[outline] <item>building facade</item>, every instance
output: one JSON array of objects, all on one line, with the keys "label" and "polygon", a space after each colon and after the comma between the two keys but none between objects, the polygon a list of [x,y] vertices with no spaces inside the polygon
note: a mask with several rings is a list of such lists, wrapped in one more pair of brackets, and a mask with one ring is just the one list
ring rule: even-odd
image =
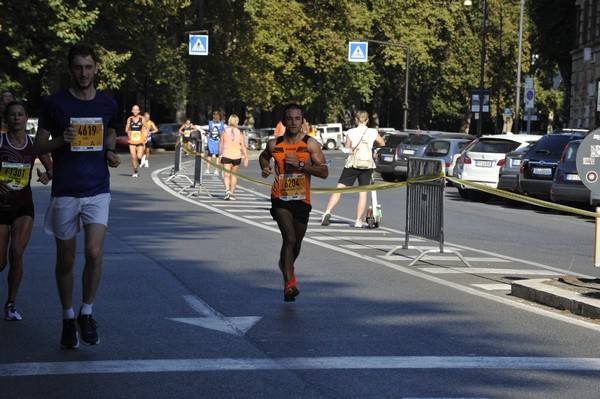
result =
[{"label": "building facade", "polygon": [[570,116],[569,127],[593,129],[600,126],[600,98],[599,94],[600,82],[600,0],[576,0],[577,12],[577,27],[576,44],[572,53],[572,70]]}]

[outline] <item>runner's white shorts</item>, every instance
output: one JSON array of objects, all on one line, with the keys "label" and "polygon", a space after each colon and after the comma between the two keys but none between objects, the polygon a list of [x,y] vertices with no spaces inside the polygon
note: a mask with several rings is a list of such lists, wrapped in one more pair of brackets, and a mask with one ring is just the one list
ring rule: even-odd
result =
[{"label": "runner's white shorts", "polygon": [[52,235],[61,240],[67,240],[73,238],[80,230],[81,222],[84,226],[90,224],[101,224],[107,227],[109,212],[109,206],[111,199],[111,193],[104,193],[91,197],[78,198],[72,197],[52,197],[45,216],[44,230],[48,234]]}]

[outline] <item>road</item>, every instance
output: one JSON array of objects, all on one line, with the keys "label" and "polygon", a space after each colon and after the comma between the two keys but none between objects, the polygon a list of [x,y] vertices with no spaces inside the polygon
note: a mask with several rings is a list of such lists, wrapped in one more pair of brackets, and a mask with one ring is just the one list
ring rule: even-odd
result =
[{"label": "road", "polygon": [[[269,214],[268,187],[241,180],[236,202],[221,201],[224,190],[218,176],[203,176],[201,188],[190,189],[187,179],[169,174],[174,155],[169,152],[153,154],[150,167],[134,180],[126,160],[112,175],[113,200],[107,238],[103,279],[94,308],[100,327],[101,345],[64,351],[59,348],[61,312],[53,277],[54,243],[41,229],[50,189],[35,183],[36,215],[33,235],[27,251],[25,277],[17,302],[25,320],[17,323],[0,322],[0,387],[4,398],[134,397],[255,398],[273,397],[316,398],[593,398],[599,397],[600,350],[597,345],[600,329],[598,323],[510,297],[510,282],[520,278],[547,277],[565,274],[599,276],[592,264],[594,223],[584,218],[500,202],[481,204],[462,200],[452,187],[447,190],[445,213],[446,248],[459,250],[474,267],[468,269],[453,254],[433,255],[410,267],[418,251],[401,249],[386,257],[387,250],[404,243],[405,189],[380,191],[384,217],[381,229],[353,229],[356,194],[343,196],[329,227],[321,227],[319,221],[329,196],[313,195],[314,211],[296,270],[301,293],[296,302],[283,303],[281,277],[276,265],[280,242],[278,229]],[[315,187],[335,187],[343,162],[337,153],[328,153],[333,163],[328,180],[312,179]],[[258,162],[253,160],[242,173],[259,180]],[[411,237],[411,246],[436,247],[437,243]],[[184,173],[192,170],[191,159],[184,158]]]}]

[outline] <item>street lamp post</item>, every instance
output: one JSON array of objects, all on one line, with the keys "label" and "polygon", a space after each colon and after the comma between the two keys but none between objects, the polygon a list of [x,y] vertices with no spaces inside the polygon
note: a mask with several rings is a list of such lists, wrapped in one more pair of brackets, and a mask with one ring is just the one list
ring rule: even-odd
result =
[{"label": "street lamp post", "polygon": [[[487,0],[483,0],[483,15],[482,38],[482,45],[480,67],[479,97],[479,116],[477,126],[477,135],[479,138],[482,134],[483,106],[484,96],[484,75],[485,71],[486,49],[487,16]],[[464,3],[465,6],[472,6],[472,0],[465,0]]]},{"label": "street lamp post", "polygon": [[521,75],[522,53],[523,27],[523,22],[524,6],[525,0],[520,0],[520,10],[519,31],[518,54],[518,64],[516,86],[516,91],[515,114],[515,133],[519,133],[520,111],[520,104],[521,82]]}]

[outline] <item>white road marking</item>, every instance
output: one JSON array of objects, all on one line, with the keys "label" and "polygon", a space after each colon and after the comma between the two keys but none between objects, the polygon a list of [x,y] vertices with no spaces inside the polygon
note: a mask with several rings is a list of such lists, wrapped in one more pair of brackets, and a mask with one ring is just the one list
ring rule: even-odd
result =
[{"label": "white road marking", "polygon": [[[511,299],[489,293],[453,282],[442,279],[412,268],[395,264],[386,260],[353,251],[313,239],[309,237],[304,239],[304,243],[309,243],[356,258],[381,265],[408,275],[414,276],[433,283],[448,287],[467,294],[482,298],[514,308],[573,325],[595,331],[600,332],[600,326],[581,319],[554,312],[548,309],[531,306],[527,303],[518,302]],[[267,223],[259,223],[236,215],[215,207],[184,196],[175,191],[159,177],[160,173],[171,168],[167,167],[152,172],[152,178],[157,186],[161,187],[173,196],[196,206],[211,210],[222,215],[250,225],[268,230],[279,235],[279,229]],[[515,258],[457,244],[452,244],[453,247],[471,251],[512,261],[566,274],[566,270],[522,259]],[[583,274],[570,272],[571,276],[586,278],[596,278]],[[387,228],[382,229],[399,234],[404,233]],[[257,196],[269,197],[257,192]]]},{"label": "white road marking", "polygon": [[[531,275],[556,276],[560,276],[561,274],[553,272],[549,272],[544,270],[529,270],[515,269],[493,268],[477,268],[473,267],[469,268],[462,268],[430,267],[420,268],[420,270],[434,274],[452,274],[457,273],[480,274],[492,274],[509,275],[513,276],[517,275]],[[466,259],[470,261],[470,258]]]},{"label": "white road marking", "polygon": [[394,356],[358,356],[356,357],[316,357],[282,358],[276,359],[254,358],[179,359],[103,360],[17,363],[0,364],[0,378],[23,376],[135,373],[198,372],[231,371],[290,370],[365,370],[386,369],[393,370],[402,369],[415,370],[438,369],[487,370],[505,370],[517,372],[521,370],[582,371],[600,371],[600,358],[527,357],[437,356],[410,356],[406,357]]},{"label": "white road marking", "polygon": [[189,295],[183,297],[193,309],[200,314],[201,317],[193,318],[169,318],[169,320],[193,325],[205,328],[223,332],[234,335],[242,336],[259,321],[263,317],[257,316],[231,317],[226,317],[219,313],[199,298],[194,296]]},{"label": "white road marking", "polygon": [[509,284],[497,283],[495,284],[471,284],[472,286],[483,289],[488,291],[503,290],[511,290],[511,285]]},{"label": "white road marking", "polygon": [[327,241],[346,240],[350,241],[354,240],[369,241],[391,241],[404,242],[404,237],[382,237],[378,236],[374,237],[358,236],[312,236],[311,238],[321,241]]},{"label": "white road marking", "polygon": [[[510,263],[510,261],[498,258],[492,257],[470,257],[466,256],[465,259],[471,262],[483,262],[506,263]],[[459,258],[455,256],[447,256],[429,255],[425,255],[421,260],[428,261],[455,261],[462,262]],[[408,261],[412,261],[417,256],[412,256],[392,255],[388,256],[384,255],[379,255],[378,257],[389,260]],[[471,268],[467,269],[471,271]]]}]

